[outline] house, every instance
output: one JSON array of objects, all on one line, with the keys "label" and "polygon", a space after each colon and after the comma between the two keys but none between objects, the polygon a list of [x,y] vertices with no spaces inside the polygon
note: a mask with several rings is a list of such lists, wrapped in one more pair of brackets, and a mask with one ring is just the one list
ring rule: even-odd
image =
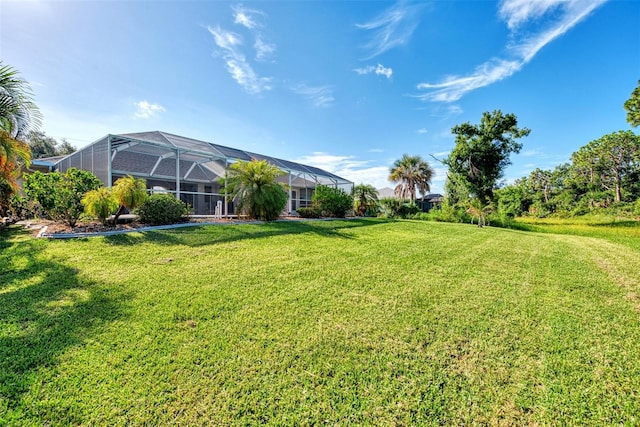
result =
[{"label": "house", "polygon": [[431,194],[428,194],[423,197],[415,199],[415,204],[424,212],[428,212],[433,209],[440,209],[444,200],[444,196],[440,194],[435,193]]},{"label": "house", "polygon": [[124,134],[109,134],[72,154],[59,159],[47,159],[42,166],[54,171],[64,172],[72,167],[93,172],[108,188],[119,178],[128,175],[145,179],[150,193],[162,192],[174,194],[179,199],[189,204],[196,215],[235,215],[233,202],[222,194],[220,178],[224,178],[228,166],[237,161],[265,160],[286,173],[278,179],[288,186],[289,199],[286,210],[294,213],[298,208],[309,205],[316,185],[334,186],[349,192],[353,186],[352,182],[329,172],[315,167],[229,147],[159,131]]}]

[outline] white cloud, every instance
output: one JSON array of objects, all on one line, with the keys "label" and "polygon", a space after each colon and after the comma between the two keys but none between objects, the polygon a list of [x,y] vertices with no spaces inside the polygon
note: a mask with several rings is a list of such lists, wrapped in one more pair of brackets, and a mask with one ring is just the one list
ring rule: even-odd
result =
[{"label": "white cloud", "polygon": [[144,100],[135,103],[137,110],[134,115],[138,118],[144,119],[148,119],[152,117],[157,113],[165,112],[167,110],[159,104],[154,104]]},{"label": "white cloud", "polygon": [[[453,102],[458,100],[467,93],[476,89],[481,88],[502,80],[521,70],[543,47],[564,34],[584,19],[606,0],[503,0],[500,6],[499,14],[511,30],[512,41],[507,47],[508,58],[493,58],[480,65],[470,74],[462,76],[454,75],[446,77],[438,83],[421,83],[416,86],[420,90],[427,90],[427,93],[418,96],[424,100],[442,102]],[[546,14],[551,15],[548,23],[539,30],[521,35],[514,31],[520,29],[526,22],[543,18]]]},{"label": "white cloud", "polygon": [[261,26],[256,19],[257,16],[265,16],[264,12],[254,9],[247,8],[240,4],[232,7],[234,19],[234,23],[241,25],[251,30]]},{"label": "white cloud", "polygon": [[226,68],[234,80],[247,92],[251,94],[257,94],[266,91],[271,90],[271,78],[262,77],[258,76],[241,51],[242,41],[240,37],[232,32],[226,31],[218,27],[207,27],[209,32],[213,35],[216,44],[222,51],[222,55],[225,61]]},{"label": "white cloud", "polygon": [[395,47],[406,44],[410,39],[418,24],[416,16],[421,6],[415,4],[411,5],[403,2],[399,2],[387,9],[371,21],[361,24],[357,24],[356,27],[361,29],[368,30],[373,32],[371,39],[364,47],[371,52],[365,59],[370,59],[383,53]]},{"label": "white cloud", "polygon": [[371,165],[369,161],[356,159],[354,156],[342,156],[321,152],[315,152],[310,155],[303,156],[295,161],[317,167],[328,171],[354,182],[356,185],[361,183],[370,184],[377,188],[381,188],[391,186],[387,178],[389,174],[389,166],[383,165]]},{"label": "white cloud", "polygon": [[368,152],[375,153],[381,153],[385,151],[383,149],[375,148],[371,148],[373,149],[369,149]]},{"label": "white cloud", "polygon": [[376,66],[371,65],[366,67],[354,69],[354,71],[360,75],[363,75],[373,73],[377,75],[382,75],[390,79],[393,73],[392,68],[388,67],[384,67],[381,63]]},{"label": "white cloud", "polygon": [[264,41],[261,35],[257,35],[255,40],[254,47],[256,51],[256,60],[261,61],[267,60],[274,54],[276,50],[276,46],[275,44]]},{"label": "white cloud", "polygon": [[303,84],[295,85],[291,90],[295,93],[301,95],[308,99],[315,107],[325,108],[331,106],[335,100],[333,96],[333,88],[330,86],[318,86],[314,87]]},{"label": "white cloud", "polygon": [[428,133],[428,130],[425,128],[421,128],[416,131],[419,134],[424,134]]}]

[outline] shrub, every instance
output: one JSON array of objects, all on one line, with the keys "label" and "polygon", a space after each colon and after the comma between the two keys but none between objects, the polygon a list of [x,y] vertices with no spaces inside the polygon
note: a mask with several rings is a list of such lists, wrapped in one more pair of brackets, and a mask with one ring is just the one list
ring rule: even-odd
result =
[{"label": "shrub", "polygon": [[87,192],[81,201],[85,208],[86,213],[98,218],[103,225],[106,225],[108,217],[118,208],[118,203],[115,198],[110,189],[102,187],[98,189]]},{"label": "shrub", "polygon": [[142,223],[154,225],[171,224],[183,221],[188,212],[188,208],[186,204],[169,194],[155,194],[150,196],[138,207],[136,211]]},{"label": "shrub", "polygon": [[322,185],[318,185],[315,189],[312,199],[313,206],[322,212],[322,216],[327,216],[340,218],[344,218],[348,212],[353,208],[353,197],[341,189]]},{"label": "shrub", "polygon": [[41,213],[49,218],[66,223],[73,228],[77,221],[84,212],[84,208],[81,201],[85,193],[102,187],[102,183],[92,172],[71,168],[62,174],[56,172],[45,174],[38,172],[25,176],[25,193],[28,199],[36,202],[40,205]]},{"label": "shrub", "polygon": [[420,212],[420,209],[415,203],[411,202],[408,203],[400,199],[394,198],[385,198],[380,200],[381,211],[383,216],[390,218],[411,218]]},{"label": "shrub", "polygon": [[238,209],[259,220],[272,221],[278,218],[286,206],[288,197],[283,184],[276,181],[277,177],[286,174],[275,166],[268,163],[264,160],[260,161],[254,160],[249,162],[239,161],[231,165],[227,171],[227,177],[225,185],[225,190],[234,200],[238,200]]},{"label": "shrub", "polygon": [[321,216],[321,212],[319,209],[312,207],[300,207],[302,208],[298,208],[296,212],[297,212],[300,217],[305,218],[320,218]]}]

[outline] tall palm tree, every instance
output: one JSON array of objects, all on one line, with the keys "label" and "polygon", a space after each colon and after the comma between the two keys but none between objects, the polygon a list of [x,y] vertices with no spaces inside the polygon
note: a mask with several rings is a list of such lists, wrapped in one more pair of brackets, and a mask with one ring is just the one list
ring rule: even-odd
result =
[{"label": "tall palm tree", "polygon": [[238,209],[247,213],[250,217],[262,220],[269,221],[276,220],[285,207],[289,196],[281,184],[275,180],[285,172],[264,161],[253,160],[249,162],[239,161],[230,165],[227,171],[227,176],[225,184],[225,192],[238,201]]},{"label": "tall palm tree", "polygon": [[368,210],[372,209],[376,207],[378,203],[378,197],[376,188],[371,185],[364,184],[360,184],[354,187],[353,186],[352,194],[354,201],[354,209],[359,215],[364,216]]},{"label": "tall palm tree", "polygon": [[400,159],[395,161],[393,166],[390,171],[389,180],[397,184],[394,190],[395,195],[401,199],[415,201],[416,197],[416,188],[423,197],[430,191],[430,182],[434,173],[429,164],[418,155],[411,156],[405,153]]}]

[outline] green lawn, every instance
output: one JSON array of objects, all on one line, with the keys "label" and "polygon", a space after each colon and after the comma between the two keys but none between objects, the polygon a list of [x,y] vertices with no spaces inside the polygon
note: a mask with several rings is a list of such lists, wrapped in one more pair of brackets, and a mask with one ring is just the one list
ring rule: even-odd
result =
[{"label": "green lawn", "polygon": [[354,425],[639,425],[640,414],[640,248],[610,239],[417,221],[368,220],[204,227],[68,241],[34,240],[15,228],[0,236],[0,425]]}]

